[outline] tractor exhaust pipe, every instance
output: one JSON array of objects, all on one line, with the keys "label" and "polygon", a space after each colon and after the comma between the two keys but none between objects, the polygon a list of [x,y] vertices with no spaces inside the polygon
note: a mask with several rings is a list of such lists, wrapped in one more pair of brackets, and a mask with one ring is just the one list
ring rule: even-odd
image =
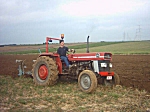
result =
[{"label": "tractor exhaust pipe", "polygon": [[87,38],[87,53],[89,53],[89,35]]}]

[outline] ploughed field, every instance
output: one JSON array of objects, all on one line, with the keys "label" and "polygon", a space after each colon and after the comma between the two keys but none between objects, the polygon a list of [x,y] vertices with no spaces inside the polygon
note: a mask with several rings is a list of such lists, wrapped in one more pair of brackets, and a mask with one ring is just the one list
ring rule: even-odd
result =
[{"label": "ploughed field", "polygon": [[[137,88],[141,90],[145,90],[149,92],[150,92],[150,55],[113,55],[113,59],[112,61],[113,67],[111,70],[115,72],[119,75],[121,82],[120,84],[123,86]],[[28,54],[24,55],[0,55],[0,75],[9,75],[13,77],[13,78],[17,78],[18,76],[18,63],[16,63],[16,59],[21,60],[25,60],[25,65],[28,67],[24,70],[27,72],[27,71],[31,71],[32,69],[33,60],[37,60],[35,59],[39,56],[37,55],[31,54]]]}]

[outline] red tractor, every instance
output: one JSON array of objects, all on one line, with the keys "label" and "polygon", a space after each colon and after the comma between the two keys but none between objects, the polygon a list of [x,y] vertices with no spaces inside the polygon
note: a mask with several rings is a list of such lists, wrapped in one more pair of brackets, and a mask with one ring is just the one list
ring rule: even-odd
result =
[{"label": "red tractor", "polygon": [[59,40],[63,39],[64,37],[63,33],[61,36],[61,39],[48,37],[46,39],[46,53],[43,53],[39,55],[39,56],[33,65],[32,73],[33,79],[36,85],[46,86],[47,85],[54,85],[57,81],[59,77],[63,75],[67,75],[68,77],[73,78],[78,80],[78,85],[80,89],[84,92],[89,93],[94,92],[97,87],[98,80],[99,78],[102,79],[103,84],[106,85],[114,85],[119,84],[120,80],[119,81],[119,76],[113,72],[110,72],[110,68],[112,67],[112,64],[110,63],[112,59],[112,54],[108,52],[103,52],[89,53],[89,37],[88,35],[87,42],[87,53],[75,53],[69,54],[67,55],[69,63],[70,63],[72,67],[68,70],[65,69],[65,64],[60,58],[59,54],[58,54],[55,52],[49,52],[48,49],[48,43],[51,42],[53,41],[51,40]]}]

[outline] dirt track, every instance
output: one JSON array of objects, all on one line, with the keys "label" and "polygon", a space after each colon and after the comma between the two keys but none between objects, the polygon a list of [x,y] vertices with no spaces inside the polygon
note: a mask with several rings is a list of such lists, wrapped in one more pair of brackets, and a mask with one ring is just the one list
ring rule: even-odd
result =
[{"label": "dirt track", "polygon": [[[145,89],[146,91],[150,92],[150,55],[113,55],[113,61],[112,59],[113,67],[112,71],[115,71],[120,77],[121,81],[121,85],[128,87],[132,87],[137,88],[141,90]],[[18,72],[18,64],[16,64],[15,60],[17,59],[21,60],[25,60],[26,59],[25,63],[28,68],[26,68],[26,71],[30,71],[32,68],[33,61],[31,60],[35,60],[38,56],[39,55],[0,55],[0,75],[9,75],[15,78],[19,76],[17,76]]]}]

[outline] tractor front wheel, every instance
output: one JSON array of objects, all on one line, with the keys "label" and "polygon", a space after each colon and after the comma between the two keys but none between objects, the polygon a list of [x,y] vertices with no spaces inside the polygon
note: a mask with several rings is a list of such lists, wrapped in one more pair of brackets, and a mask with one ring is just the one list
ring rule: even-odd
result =
[{"label": "tractor front wheel", "polygon": [[103,79],[103,84],[106,86],[110,86],[119,85],[120,83],[120,79],[118,75],[118,74],[115,73],[113,77],[112,76],[112,80],[107,80],[105,76]]},{"label": "tractor front wheel", "polygon": [[58,78],[58,72],[57,67],[55,61],[51,58],[44,56],[40,56],[42,57],[38,57],[36,61],[33,65],[32,74],[33,78],[33,82],[34,81],[36,85],[40,85],[44,86],[49,85],[54,85],[56,82]]},{"label": "tractor front wheel", "polygon": [[95,90],[97,87],[97,79],[95,73],[89,70],[85,70],[83,71],[79,74],[78,81],[78,85],[81,90],[86,93],[92,93],[94,90],[95,92]]}]

